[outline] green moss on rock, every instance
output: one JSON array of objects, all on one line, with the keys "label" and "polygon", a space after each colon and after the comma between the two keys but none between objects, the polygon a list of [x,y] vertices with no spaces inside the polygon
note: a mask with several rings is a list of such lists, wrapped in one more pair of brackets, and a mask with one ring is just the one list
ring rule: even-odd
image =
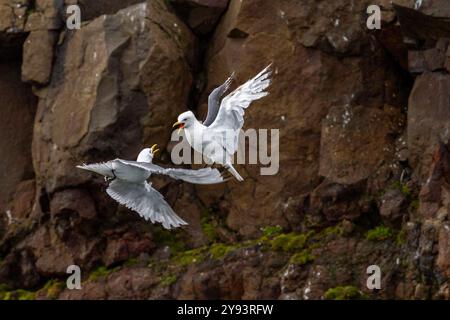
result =
[{"label": "green moss on rock", "polygon": [[205,258],[204,248],[198,248],[190,250],[189,250],[178,253],[172,260],[173,263],[177,265],[184,266],[190,265],[190,264],[202,262]]},{"label": "green moss on rock", "polygon": [[273,237],[282,233],[283,229],[282,227],[277,225],[278,226],[267,226],[263,228],[262,229],[263,237],[269,238]]},{"label": "green moss on rock", "polygon": [[47,298],[50,299],[57,299],[60,294],[66,285],[61,281],[52,279],[48,281],[40,291],[44,291]]},{"label": "green moss on rock", "polygon": [[35,300],[36,293],[34,292],[29,291],[20,289],[16,291],[17,299],[20,300]]},{"label": "green moss on rock", "polygon": [[334,235],[341,236],[345,233],[344,232],[341,226],[338,225],[334,226],[328,227],[322,231],[323,235],[326,236]]},{"label": "green moss on rock", "polygon": [[0,291],[0,300],[35,300],[36,293],[31,291],[20,289],[12,291]]},{"label": "green moss on rock", "polygon": [[312,231],[305,234],[292,233],[279,235],[273,238],[271,242],[271,246],[273,250],[280,250],[286,252],[295,252],[303,249],[305,246],[308,240],[314,233]]},{"label": "green moss on rock", "polygon": [[215,228],[211,219],[209,216],[203,216],[201,220],[201,224],[202,230],[205,235],[210,242],[212,242],[216,241],[218,237],[217,235],[216,228]]},{"label": "green moss on rock", "polygon": [[271,243],[273,251],[274,250],[280,250],[287,251],[288,245],[291,238],[291,236],[287,234],[281,234],[274,238]]},{"label": "green moss on rock", "polygon": [[325,298],[329,300],[357,300],[364,299],[365,295],[359,291],[356,287],[352,286],[339,286],[337,287],[328,289],[325,293]]},{"label": "green moss on rock", "polygon": [[390,189],[399,190],[404,196],[409,197],[411,196],[411,192],[409,188],[406,184],[404,184],[399,181],[394,181],[390,187]]},{"label": "green moss on rock", "polygon": [[110,269],[104,266],[101,266],[99,267],[93,271],[91,273],[89,276],[89,280],[94,281],[105,278],[110,275],[110,274],[119,270],[120,268],[121,267],[117,267]]},{"label": "green moss on rock", "polygon": [[304,265],[315,260],[315,257],[307,250],[302,250],[304,251],[295,254],[291,256],[290,261],[291,264],[302,265]]},{"label": "green moss on rock", "polygon": [[220,243],[216,243],[218,244],[213,244],[209,250],[210,253],[212,258],[215,259],[221,259],[229,253],[237,249],[238,247],[236,246],[228,245]]},{"label": "green moss on rock", "polygon": [[0,300],[14,300],[11,297],[11,292],[0,292]]},{"label": "green moss on rock", "polygon": [[176,282],[178,278],[176,275],[168,274],[170,275],[163,275],[161,278],[160,284],[167,287],[170,286]]},{"label": "green moss on rock", "polygon": [[369,231],[366,234],[366,239],[370,241],[383,241],[388,239],[392,237],[393,236],[393,232],[392,231],[389,227],[383,226],[379,226]]}]

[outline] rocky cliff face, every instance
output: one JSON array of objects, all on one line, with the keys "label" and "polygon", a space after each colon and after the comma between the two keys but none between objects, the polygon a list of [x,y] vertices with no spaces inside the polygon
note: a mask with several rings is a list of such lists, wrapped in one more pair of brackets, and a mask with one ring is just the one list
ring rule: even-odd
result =
[{"label": "rocky cliff face", "polygon": [[[0,187],[0,298],[73,299],[125,298],[252,299],[320,299],[325,298],[450,299],[450,132],[450,3],[446,1],[375,1],[382,8],[382,30],[368,30],[366,8],[374,1],[206,0],[92,1],[2,0],[0,4],[0,151]],[[171,125],[179,113],[189,108],[205,116],[208,94],[235,70],[236,85],[244,82],[272,61],[274,72],[269,96],[251,105],[246,114],[245,128],[280,129],[280,170],[276,176],[260,176],[260,165],[237,166],[246,180],[242,183],[232,181],[216,186],[195,186],[158,178],[153,182],[190,226],[170,233],[145,222],[107,197],[102,178],[73,169],[76,164],[134,157],[142,147],[157,143],[165,150],[158,161],[169,164]],[[67,31],[63,20],[66,5],[80,4],[83,22],[80,30]],[[82,267],[82,290],[65,289],[66,268],[73,263]],[[367,266],[380,266],[382,290],[372,291],[366,287]]]}]

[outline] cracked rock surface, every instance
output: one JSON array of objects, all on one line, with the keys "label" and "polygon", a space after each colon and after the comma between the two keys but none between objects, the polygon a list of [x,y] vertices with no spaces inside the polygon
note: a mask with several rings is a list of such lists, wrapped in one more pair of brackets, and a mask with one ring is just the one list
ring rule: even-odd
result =
[{"label": "cracked rock surface", "polygon": [[[0,299],[311,299],[340,298],[400,299],[450,299],[450,132],[450,3],[445,0],[414,1],[288,0],[204,0],[92,1],[0,0],[0,154]],[[191,108],[200,119],[206,114],[208,94],[235,71],[234,89],[272,61],[274,73],[269,96],[256,102],[246,111],[244,128],[279,129],[280,171],[274,176],[260,175],[261,165],[248,164],[235,166],[246,180],[211,186],[196,186],[158,177],[152,182],[189,226],[170,232],[141,220],[136,214],[118,205],[106,195],[103,178],[73,168],[78,164],[119,158],[133,159],[140,149],[157,143],[163,152],[157,162],[170,165],[171,126],[179,113]],[[81,30],[65,29],[65,7],[78,3],[82,13]],[[74,263],[82,269],[82,290],[65,289],[66,268]],[[366,267],[376,264],[382,269],[382,289],[374,292],[366,288]],[[366,29],[366,7],[376,3],[382,8],[382,30]]]}]

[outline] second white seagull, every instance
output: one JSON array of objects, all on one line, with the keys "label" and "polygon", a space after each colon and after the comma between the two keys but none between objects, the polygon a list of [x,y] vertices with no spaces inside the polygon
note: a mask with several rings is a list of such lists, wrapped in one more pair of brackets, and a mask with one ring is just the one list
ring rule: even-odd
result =
[{"label": "second white seagull", "polygon": [[206,168],[197,170],[182,169],[174,168],[164,168],[152,163],[153,158],[156,151],[156,144],[153,147],[144,149],[140,152],[136,161],[130,161],[119,159],[101,163],[77,166],[78,168],[94,172],[104,176],[109,185],[106,191],[109,196],[126,207],[135,211],[146,220],[150,220],[153,223],[157,222],[162,223],[163,227],[167,229],[175,228],[184,225],[188,224],[176,214],[160,193],[151,186],[146,180],[153,174],[160,174],[169,176],[174,179],[177,179],[196,184],[214,184],[223,182],[223,178],[217,169]]}]

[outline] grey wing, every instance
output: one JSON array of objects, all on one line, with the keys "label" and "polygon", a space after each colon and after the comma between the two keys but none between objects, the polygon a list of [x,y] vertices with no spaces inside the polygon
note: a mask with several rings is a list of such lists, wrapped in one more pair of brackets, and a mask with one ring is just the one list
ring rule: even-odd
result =
[{"label": "grey wing", "polygon": [[271,69],[270,71],[271,64],[269,65],[253,78],[242,85],[223,99],[216,118],[214,122],[210,126],[211,129],[220,130],[239,130],[242,128],[244,121],[243,117],[244,111],[252,102],[268,95],[268,92],[264,91],[270,84]]},{"label": "grey wing", "polygon": [[191,183],[196,184],[215,184],[225,182],[219,170],[211,168],[206,168],[195,170],[188,169],[170,168],[164,168],[154,164],[142,162],[128,161],[120,160],[123,162],[131,166],[135,166],[147,170],[153,174],[158,174],[167,175],[174,179],[181,180]]},{"label": "grey wing", "polygon": [[114,176],[113,171],[112,164],[112,161],[107,162],[92,164],[85,164],[77,166],[75,167],[85,170],[97,173],[98,174],[112,178]]},{"label": "grey wing", "polygon": [[129,161],[120,159],[116,159],[111,161],[113,170],[115,177],[125,180],[132,181],[145,181],[149,177],[150,173],[144,168],[139,167],[132,165],[133,161]]},{"label": "grey wing", "polygon": [[204,126],[208,126],[212,124],[216,118],[217,115],[220,107],[220,99],[225,93],[229,88],[232,81],[234,77],[234,71],[233,73],[223,84],[212,91],[208,98],[208,111],[207,116],[203,124]]},{"label": "grey wing", "polygon": [[211,168],[204,168],[196,170],[185,169],[171,168],[166,168],[162,174],[166,174],[172,178],[182,180],[194,184],[215,184],[225,182],[219,170]]},{"label": "grey wing", "polygon": [[139,181],[145,181],[149,175],[146,169],[130,165],[127,161],[119,159],[115,159],[104,163],[91,164],[87,165],[86,164],[76,167],[78,168],[94,172],[110,178],[116,177],[124,180]]},{"label": "grey wing", "polygon": [[147,183],[133,183],[120,180],[113,180],[106,191],[110,197],[126,207],[135,211],[146,220],[149,220],[153,223],[158,222],[162,224],[164,228],[169,229],[175,228],[184,225],[188,224],[176,214],[160,193],[153,188]]}]

